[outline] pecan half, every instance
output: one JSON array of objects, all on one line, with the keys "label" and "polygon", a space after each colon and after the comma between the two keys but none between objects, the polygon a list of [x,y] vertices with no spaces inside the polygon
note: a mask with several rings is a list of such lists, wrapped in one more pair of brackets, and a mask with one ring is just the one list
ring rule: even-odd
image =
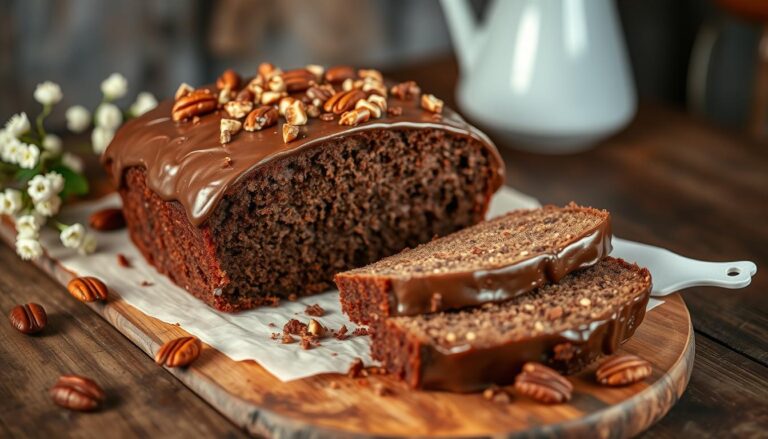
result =
[{"label": "pecan half", "polygon": [[356,126],[360,124],[369,120],[371,116],[370,111],[364,108],[353,109],[342,114],[339,121],[339,125]]},{"label": "pecan half", "polygon": [[308,89],[312,82],[316,81],[315,74],[304,68],[286,71],[281,76],[285,84],[285,88],[289,93],[303,91]]},{"label": "pecan half", "polygon": [[377,82],[383,82],[383,76],[380,71],[373,69],[359,69],[357,73],[360,78],[365,79],[369,79],[373,80]]},{"label": "pecan half", "polygon": [[201,342],[195,337],[181,337],[169,341],[163,344],[156,353],[154,359],[156,364],[168,367],[182,367],[187,366],[197,359],[200,354],[201,348]]},{"label": "pecan half", "polygon": [[215,110],[218,104],[217,96],[207,89],[199,89],[193,91],[179,99],[175,102],[172,108],[172,119],[177,122],[191,118],[195,116],[200,116],[211,112]]},{"label": "pecan half", "polygon": [[279,116],[277,109],[270,105],[264,105],[250,112],[246,118],[244,124],[244,130],[251,132],[260,130],[274,125],[277,123]]},{"label": "pecan half", "polygon": [[9,314],[9,318],[12,326],[20,332],[24,334],[34,334],[43,330],[47,323],[47,315],[44,309],[41,305],[34,303],[28,303],[30,304],[19,305],[13,308]]},{"label": "pecan half", "polygon": [[106,399],[105,393],[97,383],[88,378],[76,375],[64,375],[59,378],[52,388],[50,388],[49,393],[54,403],[69,410],[84,411],[91,411],[99,408]]},{"label": "pecan half", "polygon": [[565,402],[570,400],[573,389],[573,385],[564,377],[554,370],[541,364],[529,362],[524,365],[522,371],[515,379],[515,389],[520,393],[533,399],[546,404],[555,404]]},{"label": "pecan half", "polygon": [[381,117],[382,113],[382,109],[378,105],[371,102],[369,100],[361,99],[356,103],[355,108],[357,110],[364,109],[368,111],[372,117],[377,118]]},{"label": "pecan half", "polygon": [[323,109],[327,112],[332,112],[336,114],[341,114],[354,108],[357,101],[366,97],[366,94],[360,90],[354,89],[346,91],[340,91],[335,94],[323,104]]},{"label": "pecan half", "polygon": [[434,113],[441,113],[443,108],[443,101],[430,94],[423,94],[421,97],[421,107],[424,109]]},{"label": "pecan half", "polygon": [[418,95],[421,91],[415,81],[408,81],[399,83],[391,87],[390,92],[392,95],[401,100],[408,100]]},{"label": "pecan half", "polygon": [[300,131],[299,127],[285,122],[282,126],[282,132],[284,143],[288,143],[297,139],[299,135]]},{"label": "pecan half", "polygon": [[236,91],[240,86],[242,80],[239,74],[232,69],[228,69],[219,76],[216,82],[217,89],[222,90],[226,89],[230,91]]},{"label": "pecan half", "polygon": [[283,72],[271,63],[266,62],[262,62],[258,67],[258,74],[268,81],[272,76],[281,74]]},{"label": "pecan half", "polygon": [[598,382],[603,385],[610,386],[622,386],[632,384],[640,381],[651,375],[652,371],[652,367],[649,362],[634,355],[619,355],[605,360],[598,368],[596,372],[596,377]]},{"label": "pecan half", "polygon": [[122,209],[118,208],[105,208],[92,213],[89,218],[89,224],[91,228],[100,231],[111,231],[124,228],[126,224]]},{"label": "pecan half", "polygon": [[356,72],[352,67],[348,66],[335,66],[327,69],[325,73],[325,78],[327,82],[334,83],[340,83],[348,79],[356,79]]},{"label": "pecan half", "polygon": [[73,279],[68,283],[67,288],[71,295],[83,302],[106,301],[108,294],[108,288],[102,281],[94,277],[87,276],[85,277],[77,277]]},{"label": "pecan half", "polygon": [[186,83],[185,83],[180,84],[180,85],[175,93],[175,100],[177,100],[191,93],[194,89],[193,87]]},{"label": "pecan half", "polygon": [[315,85],[308,88],[306,92],[306,96],[310,98],[313,104],[317,106],[321,106],[335,94],[333,87],[327,84],[322,85]]}]

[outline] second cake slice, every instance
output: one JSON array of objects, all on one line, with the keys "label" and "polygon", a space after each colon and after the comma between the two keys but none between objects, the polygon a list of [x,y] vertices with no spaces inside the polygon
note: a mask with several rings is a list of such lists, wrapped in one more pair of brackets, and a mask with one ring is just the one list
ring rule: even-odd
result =
[{"label": "second cake slice", "polygon": [[341,273],[335,276],[344,312],[356,323],[372,325],[378,321],[393,316],[409,316],[454,309],[507,300],[532,290],[548,281],[557,282],[572,271],[593,265],[611,252],[611,234],[610,217],[607,211],[578,206],[572,203],[564,207],[548,206],[539,209],[515,211],[492,220],[476,225],[410,250],[405,251],[362,268]]}]

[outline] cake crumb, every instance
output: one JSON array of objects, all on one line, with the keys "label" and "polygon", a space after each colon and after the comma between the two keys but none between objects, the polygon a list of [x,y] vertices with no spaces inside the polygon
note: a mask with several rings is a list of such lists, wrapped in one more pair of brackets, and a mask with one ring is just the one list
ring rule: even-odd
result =
[{"label": "cake crumb", "polygon": [[154,283],[145,280],[140,283],[140,286],[145,287],[149,287],[154,285]]},{"label": "cake crumb", "polygon": [[284,333],[282,336],[281,343],[284,344],[291,344],[295,342],[295,339],[290,334]]},{"label": "cake crumb", "polygon": [[352,378],[356,378],[360,377],[364,367],[363,361],[359,358],[355,358],[350,365],[347,374],[348,377]]},{"label": "cake crumb", "polygon": [[325,315],[325,312],[323,308],[318,304],[314,304],[306,307],[304,313],[309,316],[318,317]]},{"label": "cake crumb", "polygon": [[370,334],[370,332],[368,328],[362,327],[357,327],[352,333],[353,336],[366,336]]},{"label": "cake crumb", "polygon": [[119,265],[124,268],[130,268],[133,266],[132,265],[128,258],[123,254],[118,252],[117,256],[117,260]]},{"label": "cake crumb", "polygon": [[348,330],[346,326],[347,325],[343,325],[335,332],[334,337],[338,340],[345,340],[348,338],[347,334]]},{"label": "cake crumb", "polygon": [[291,293],[288,297],[288,300],[292,302],[295,302],[298,298],[298,297],[295,293]]},{"label": "cake crumb", "polygon": [[307,334],[308,326],[307,324],[303,323],[296,319],[291,319],[285,324],[283,328],[283,332],[294,335],[300,335],[302,336]]}]

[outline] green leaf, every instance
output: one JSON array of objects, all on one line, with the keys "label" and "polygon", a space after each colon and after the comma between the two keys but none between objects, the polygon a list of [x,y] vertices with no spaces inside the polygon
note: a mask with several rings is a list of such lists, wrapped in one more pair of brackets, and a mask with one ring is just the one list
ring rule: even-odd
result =
[{"label": "green leaf", "polygon": [[89,191],[89,187],[88,180],[82,175],[63,165],[59,165],[52,168],[51,170],[62,175],[65,181],[64,188],[60,196],[65,199],[67,197],[71,195],[79,196],[87,194]]},{"label": "green leaf", "polygon": [[29,169],[20,168],[15,174],[14,179],[24,185],[36,175],[41,172],[41,162],[35,168]]}]

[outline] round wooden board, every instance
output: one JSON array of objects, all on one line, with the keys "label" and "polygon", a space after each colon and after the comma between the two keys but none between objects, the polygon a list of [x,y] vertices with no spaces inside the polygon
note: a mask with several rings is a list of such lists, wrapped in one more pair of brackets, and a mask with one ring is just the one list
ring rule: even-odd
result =
[{"label": "round wooden board", "polygon": [[[652,362],[653,374],[646,381],[622,388],[608,388],[597,385],[593,378],[595,365],[570,379],[574,384],[573,399],[567,404],[547,406],[514,394],[510,404],[493,403],[476,394],[412,391],[391,377],[376,375],[360,381],[334,373],[286,383],[280,382],[254,362],[235,362],[213,349],[206,349],[194,367],[186,370],[171,370],[187,385],[236,423],[254,434],[277,437],[472,436],[519,437],[631,437],[643,431],[664,416],[680,397],[688,384],[694,360],[694,335],[688,310],[679,294],[665,298],[666,303],[648,314],[633,338],[623,345],[619,352],[635,354]],[[121,312],[121,317],[128,317],[142,333],[161,333],[163,341],[179,335],[184,331],[142,315],[137,322],[135,314]],[[386,396],[378,396],[373,388],[378,381],[393,392]],[[157,328],[145,327],[146,319],[167,328],[167,333],[157,332]],[[145,340],[152,346],[161,340]],[[152,353],[157,347],[144,345]]]}]

